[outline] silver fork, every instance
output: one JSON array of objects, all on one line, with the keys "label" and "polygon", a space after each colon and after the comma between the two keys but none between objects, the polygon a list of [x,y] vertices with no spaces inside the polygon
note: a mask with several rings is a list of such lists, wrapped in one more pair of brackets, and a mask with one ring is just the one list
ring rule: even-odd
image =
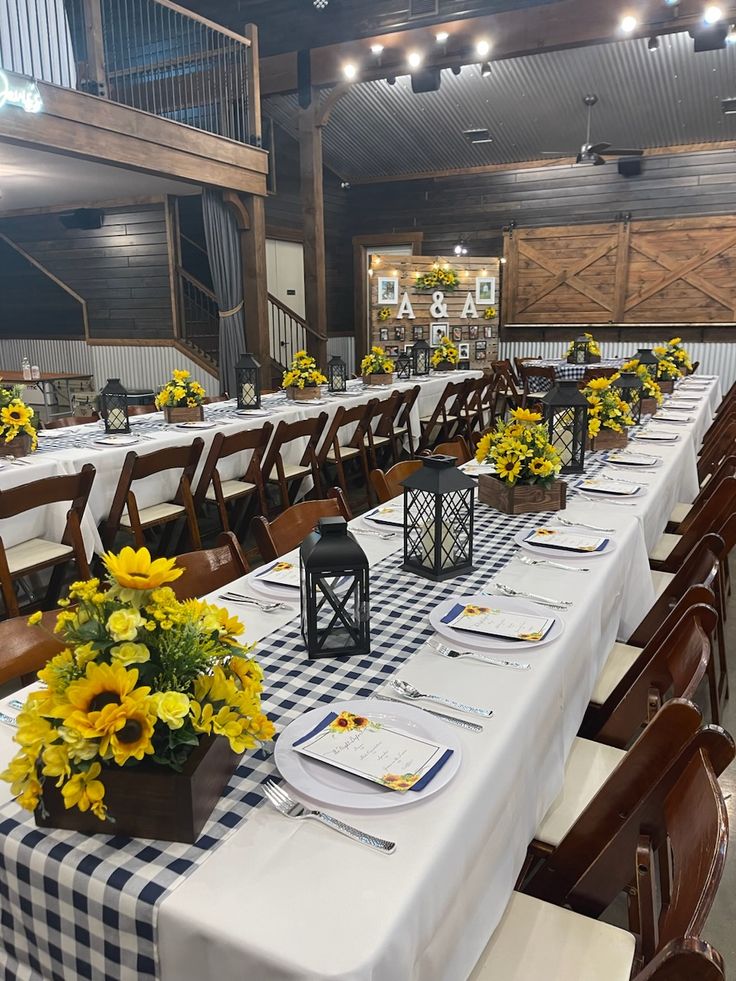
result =
[{"label": "silver fork", "polygon": [[574,566],[567,565],[562,563],[558,563],[550,560],[535,559],[522,555],[518,557],[521,563],[531,566],[545,566],[573,572],[582,572],[586,573],[591,571],[588,567]]},{"label": "silver fork", "polygon": [[480,715],[484,717],[489,717],[493,715],[493,711],[476,707],[439,695],[427,693],[423,693],[407,682],[401,679],[391,679],[391,684],[393,688],[406,698],[413,699],[424,699],[436,702],[456,709],[463,712]]},{"label": "silver fork", "polygon": [[526,598],[532,600],[538,604],[560,610],[569,610],[572,605],[572,601],[558,600],[530,592],[518,590],[498,582],[491,582],[489,586],[507,596]]},{"label": "silver fork", "polygon": [[358,842],[388,854],[394,852],[396,848],[395,842],[368,834],[322,811],[309,809],[291,797],[277,784],[269,778],[263,785],[264,794],[273,807],[288,818],[303,819],[315,819],[336,831]]},{"label": "silver fork", "polygon": [[219,595],[221,599],[232,602],[255,606],[265,612],[272,612],[278,610],[291,610],[295,609],[291,605],[277,601],[262,601],[239,594],[226,592]]},{"label": "silver fork", "polygon": [[529,663],[506,659],[489,657],[475,652],[466,652],[456,651],[438,642],[430,641],[428,646],[434,649],[439,655],[453,659],[458,659],[469,658],[481,661],[495,666],[515,668],[521,670],[530,670],[531,666]]},{"label": "silver fork", "polygon": [[351,531],[360,535],[378,538],[382,540],[394,540],[398,536],[394,533],[385,533],[359,528],[350,528]]},{"label": "silver fork", "polygon": [[561,524],[570,527],[581,527],[592,530],[602,532],[616,532],[615,528],[604,527],[585,523],[585,522],[558,517],[556,520]]}]

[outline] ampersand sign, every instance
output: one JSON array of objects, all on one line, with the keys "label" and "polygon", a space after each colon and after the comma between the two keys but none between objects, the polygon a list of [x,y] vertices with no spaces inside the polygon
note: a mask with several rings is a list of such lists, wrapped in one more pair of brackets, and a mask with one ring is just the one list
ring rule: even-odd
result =
[{"label": "ampersand sign", "polygon": [[441,291],[435,291],[432,295],[433,302],[430,308],[430,313],[432,317],[439,318],[445,318],[448,316],[447,305],[444,299],[444,293]]}]

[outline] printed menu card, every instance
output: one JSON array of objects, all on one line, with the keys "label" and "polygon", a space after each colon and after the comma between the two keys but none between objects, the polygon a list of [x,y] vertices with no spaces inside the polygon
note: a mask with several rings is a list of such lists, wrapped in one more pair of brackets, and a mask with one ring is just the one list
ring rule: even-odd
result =
[{"label": "printed menu card", "polygon": [[555,617],[548,618],[489,607],[474,605],[455,604],[442,619],[443,623],[456,629],[489,636],[513,640],[530,641],[541,641],[555,623]]},{"label": "printed menu card", "polygon": [[279,560],[256,573],[256,577],[266,582],[281,586],[300,588],[300,574],[298,565],[283,560]]},{"label": "printed menu card", "polygon": [[663,430],[659,430],[647,427],[647,429],[632,435],[631,439],[646,441],[674,442],[679,440],[679,434]]},{"label": "printed menu card", "polygon": [[576,532],[553,528],[542,527],[537,529],[525,537],[525,542],[536,546],[546,547],[568,551],[590,553],[604,550],[610,540]]},{"label": "printed menu card", "polygon": [[595,493],[619,496],[632,496],[637,494],[641,490],[641,486],[632,482],[601,477],[591,477],[583,480],[577,483],[576,487]]},{"label": "printed menu card", "polygon": [[372,522],[394,526],[403,527],[404,523],[404,510],[403,503],[393,503],[382,505],[367,513],[364,517]]},{"label": "printed menu card", "polygon": [[293,747],[297,752],[400,793],[423,790],[452,755],[453,750],[441,744],[381,723],[366,717],[344,711],[339,714],[332,712],[309,733],[294,743]]},{"label": "printed menu card", "polygon": [[661,458],[647,454],[641,453],[636,453],[631,450],[626,452],[613,452],[608,455],[608,461],[614,463],[620,463],[632,466],[652,467],[655,463],[661,462]]}]

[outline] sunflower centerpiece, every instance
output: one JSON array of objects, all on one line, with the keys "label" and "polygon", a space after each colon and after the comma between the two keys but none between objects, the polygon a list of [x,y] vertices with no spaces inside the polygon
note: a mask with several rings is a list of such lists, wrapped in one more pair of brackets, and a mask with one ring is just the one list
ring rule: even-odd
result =
[{"label": "sunflower centerpiece", "polygon": [[642,415],[648,414],[652,415],[656,413],[656,409],[663,404],[663,394],[659,385],[652,377],[645,365],[640,364],[639,360],[634,358],[624,363],[621,368],[622,372],[635,372],[642,382]]},{"label": "sunflower centerpiece", "polygon": [[[261,709],[262,671],[252,655],[252,646],[241,644],[242,624],[225,610],[198,600],[179,601],[169,585],[184,572],[173,559],[152,560],[148,550],[125,547],[119,555],[108,553],[103,558],[110,579],[106,585],[96,578],[73,584],[53,630],[63,649],[37,674],[42,687],[31,692],[18,716],[15,740],[20,749],[2,775],[20,806],[35,813],[37,824],[176,840],[194,840],[216,799],[192,805],[191,825],[181,827],[182,814],[171,810],[174,798],[180,806],[183,781],[192,780],[196,765],[216,764],[222,790],[241,754],[272,738],[275,729]],[[33,627],[42,619],[38,612],[28,620]]]},{"label": "sunflower centerpiece", "polygon": [[307,400],[319,398],[321,391],[320,386],[327,383],[327,378],[320,370],[315,359],[309,355],[303,349],[296,353],[288,370],[284,372],[282,379],[282,387],[291,400]]},{"label": "sunflower centerpiece", "polygon": [[590,332],[585,332],[570,343],[567,354],[567,363],[580,364],[600,363],[601,359],[601,349]]},{"label": "sunflower centerpiece", "polygon": [[450,264],[436,262],[431,269],[425,273],[416,275],[414,284],[417,291],[439,291],[447,293],[456,291],[460,285],[460,278],[457,272],[448,265]]},{"label": "sunflower centerpiece", "polygon": [[616,381],[621,377],[619,372],[607,378],[598,378],[590,380],[582,390],[589,404],[588,415],[588,437],[591,449],[598,450],[616,448],[626,446],[628,439],[628,427],[635,425],[628,404],[622,397],[620,391],[616,386]]},{"label": "sunflower centerpiece", "polygon": [[172,379],[160,390],[155,399],[156,408],[162,409],[167,422],[172,423],[177,423],[203,420],[203,404],[206,394],[202,385],[193,378],[188,370],[182,369],[174,369],[172,373]]},{"label": "sunflower centerpiece", "polygon": [[654,347],[653,352],[658,359],[657,371],[656,376],[662,390],[665,394],[673,392],[675,381],[692,371],[692,364],[686,351],[681,346],[681,338],[674,338],[665,345]]},{"label": "sunflower centerpiece", "polygon": [[510,422],[498,422],[496,428],[481,437],[476,454],[476,463],[491,466],[496,472],[491,474],[481,473],[479,477],[479,500],[507,513],[514,514],[529,512],[558,510],[565,507],[566,483],[557,479],[562,467],[560,456],[549,440],[549,434],[542,422],[542,414],[525,409],[512,410]]},{"label": "sunflower centerpiece", "polygon": [[5,388],[0,385],[0,456],[23,457],[36,450],[37,446],[37,431],[33,424],[33,410],[28,407],[21,397],[21,391],[20,387]]},{"label": "sunflower centerpiece", "polygon": [[434,350],[431,359],[432,368],[437,371],[448,371],[456,369],[459,361],[459,352],[458,348],[449,337],[443,336],[439,344]]},{"label": "sunflower centerpiece", "polygon": [[379,346],[373,346],[370,351],[361,361],[361,374],[365,385],[387,385],[393,383],[393,373],[395,369],[395,361]]},{"label": "sunflower centerpiece", "polygon": [[692,360],[690,354],[685,348],[680,337],[674,337],[668,341],[665,347],[666,353],[666,357],[677,365],[682,375],[692,374],[694,369]]}]

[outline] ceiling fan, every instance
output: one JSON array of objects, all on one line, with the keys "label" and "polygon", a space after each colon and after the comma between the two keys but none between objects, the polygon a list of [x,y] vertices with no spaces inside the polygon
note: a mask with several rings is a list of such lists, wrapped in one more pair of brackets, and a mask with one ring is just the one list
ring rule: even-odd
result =
[{"label": "ceiling fan", "polygon": [[[599,100],[597,95],[593,94],[584,95],[583,101],[587,109],[587,132],[586,139],[576,156],[575,165],[592,165],[599,166],[605,164],[607,156],[642,156],[644,151],[640,149],[626,149],[613,147],[610,143],[602,142],[591,144],[591,132],[592,110]],[[559,158],[572,156],[571,152],[543,152],[542,157]]]}]

